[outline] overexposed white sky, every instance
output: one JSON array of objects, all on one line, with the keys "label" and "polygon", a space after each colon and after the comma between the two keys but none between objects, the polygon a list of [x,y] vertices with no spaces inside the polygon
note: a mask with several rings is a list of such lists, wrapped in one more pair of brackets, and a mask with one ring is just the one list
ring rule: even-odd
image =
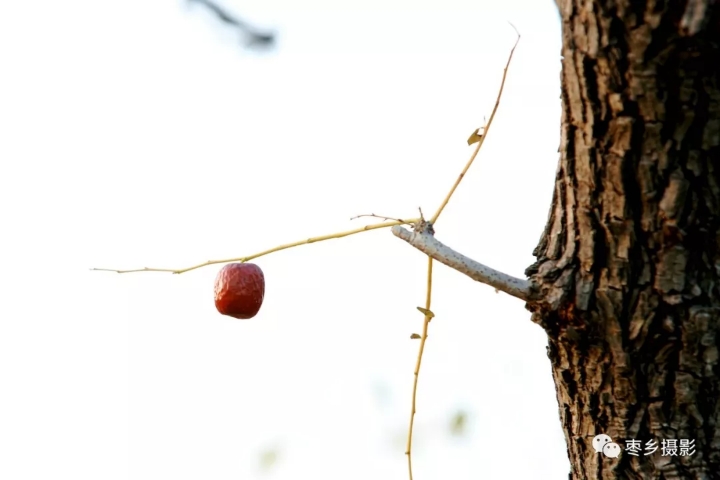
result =
[{"label": "overexposed white sky", "polygon": [[[522,34],[496,120],[481,153],[436,226],[437,238],[474,259],[521,277],[547,218],[558,155],[560,28],[554,1],[519,1],[226,1],[221,4],[240,16],[279,33],[277,49],[265,54],[243,50],[236,32],[220,23],[201,5],[180,0],[84,2],[2,2],[0,10],[0,479],[44,479],[407,479],[404,448],[418,343],[408,337],[422,328],[426,258],[386,230],[291,249],[258,259],[267,281],[265,303],[255,319],[239,321],[217,314],[212,297],[217,265],[180,275],[144,273],[122,275],[89,271],[89,267],[183,267],[210,259],[244,256],[287,242],[357,227],[364,221],[349,218],[366,212],[405,218],[434,212],[471,153],[465,139],[490,114],[514,35],[510,20]],[[420,377],[414,445],[414,479],[558,479],[569,473],[544,335],[518,301],[438,264],[435,268],[432,323]],[[459,439],[449,435],[449,421],[458,409],[469,412],[469,431]],[[259,468],[263,452],[275,452],[277,460],[268,470]]]}]

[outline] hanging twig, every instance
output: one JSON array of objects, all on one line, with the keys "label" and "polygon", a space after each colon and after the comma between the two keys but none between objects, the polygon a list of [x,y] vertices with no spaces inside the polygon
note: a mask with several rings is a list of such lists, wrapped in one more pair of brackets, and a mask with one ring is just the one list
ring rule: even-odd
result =
[{"label": "hanging twig", "polygon": [[[412,469],[412,454],[411,450],[414,421],[416,410],[416,398],[419,372],[425,345],[429,323],[434,316],[430,310],[432,278],[432,264],[433,258],[447,264],[444,260],[450,259],[457,260],[457,268],[469,265],[475,266],[479,265],[484,268],[483,272],[488,273],[487,268],[476,262],[469,264],[463,260],[474,262],[466,257],[451,257],[447,251],[439,251],[446,256],[439,255],[433,248],[441,244],[434,239],[434,225],[475,159],[483,144],[499,105],[506,79],[508,69],[520,38],[519,31],[511,24],[517,35],[517,39],[510,52],[503,74],[500,87],[492,113],[486,124],[480,129],[475,130],[468,140],[468,144],[478,143],[475,150],[447,195],[434,215],[429,221],[425,221],[421,211],[421,219],[413,226],[415,233],[410,232],[399,226],[394,226],[392,230],[395,235],[407,241],[417,248],[428,254],[428,264],[425,318],[414,376],[410,425],[409,424],[406,454],[408,459],[409,479],[413,480]],[[486,278],[496,278],[491,275]],[[497,274],[501,273],[490,269]]]}]

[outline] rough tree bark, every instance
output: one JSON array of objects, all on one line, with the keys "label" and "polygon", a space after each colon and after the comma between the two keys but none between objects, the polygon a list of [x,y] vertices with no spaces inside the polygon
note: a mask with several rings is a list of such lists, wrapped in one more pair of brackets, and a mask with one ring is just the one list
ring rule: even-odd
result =
[{"label": "rough tree bark", "polygon": [[[527,304],[533,319],[548,332],[548,348],[571,467],[570,479],[720,479],[720,198],[720,5],[714,0],[643,1],[627,0],[558,0],[563,33],[561,152],[549,220],[535,253],[537,262],[525,272],[540,294]],[[662,440],[696,440],[693,455],[628,454],[625,441],[631,439],[657,442],[662,448]],[[618,459],[607,458],[593,450],[592,437],[605,432],[625,450]]]},{"label": "rough tree bark", "polygon": [[[412,233],[397,225],[392,232],[440,262],[526,301],[534,322],[545,328],[562,425],[565,432],[572,480],[601,479],[720,479],[720,156],[720,0],[557,0],[562,22],[563,41],[561,151],[548,223],[534,254],[538,260],[525,272],[529,280],[513,278],[458,254],[434,239],[431,224],[420,221]],[[596,452],[592,438],[603,433],[625,448],[617,459]],[[690,442],[685,450],[663,451],[663,441]],[[228,23],[240,25],[209,2],[202,1]],[[640,451],[632,456],[627,441],[639,441]],[[648,440],[659,448],[648,453]]]},{"label": "rough tree bark", "polygon": [[[638,0],[558,0],[563,29],[561,152],[548,222],[534,254],[538,260],[525,271],[529,280],[513,278],[466,257],[435,240],[431,225],[419,222],[412,233],[396,225],[393,233],[435,259],[473,278],[526,301],[534,322],[544,327],[571,468],[570,479],[720,479],[720,116],[720,0],[677,0],[670,2]],[[611,458],[596,452],[592,440],[600,433],[611,436],[620,458]],[[640,451],[631,452],[628,442],[638,442]]]}]

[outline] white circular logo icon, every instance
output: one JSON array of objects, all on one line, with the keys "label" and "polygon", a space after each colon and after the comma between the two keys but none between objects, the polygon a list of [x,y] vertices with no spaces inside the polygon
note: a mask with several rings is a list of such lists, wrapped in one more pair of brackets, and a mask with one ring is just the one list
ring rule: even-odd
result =
[{"label": "white circular logo icon", "polygon": [[620,447],[617,443],[611,442],[605,444],[602,450],[603,454],[607,457],[612,458],[619,458],[621,451]]},{"label": "white circular logo icon", "polygon": [[599,434],[593,438],[592,443],[594,449],[596,453],[601,453],[606,444],[612,443],[611,437],[605,434]]}]

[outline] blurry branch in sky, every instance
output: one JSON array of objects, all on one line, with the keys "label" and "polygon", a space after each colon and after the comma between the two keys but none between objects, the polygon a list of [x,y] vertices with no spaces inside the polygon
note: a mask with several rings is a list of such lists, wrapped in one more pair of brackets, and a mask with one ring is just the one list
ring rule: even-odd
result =
[{"label": "blurry branch in sky", "polygon": [[263,33],[246,22],[230,14],[223,8],[211,1],[207,0],[189,0],[187,1],[199,3],[207,7],[220,20],[224,23],[229,25],[239,30],[246,39],[246,46],[249,48],[265,48],[274,46],[275,36],[273,33]]}]

